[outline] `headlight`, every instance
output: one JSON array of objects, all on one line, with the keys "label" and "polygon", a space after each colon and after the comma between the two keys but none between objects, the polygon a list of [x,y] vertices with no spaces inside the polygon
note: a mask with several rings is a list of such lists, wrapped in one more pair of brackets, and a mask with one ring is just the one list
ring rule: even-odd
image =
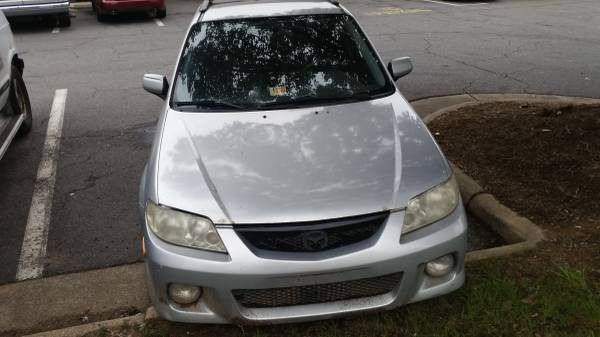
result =
[{"label": "headlight", "polygon": [[406,209],[404,219],[404,223],[402,229],[402,234],[410,232],[439,220],[447,216],[457,207],[459,200],[459,190],[454,176],[453,176],[445,182],[437,186],[410,200]]},{"label": "headlight", "polygon": [[148,200],[146,207],[146,222],[153,233],[163,240],[175,244],[195,248],[219,252],[226,252],[226,249],[213,224],[209,219],[174,210],[166,207],[159,206]]}]

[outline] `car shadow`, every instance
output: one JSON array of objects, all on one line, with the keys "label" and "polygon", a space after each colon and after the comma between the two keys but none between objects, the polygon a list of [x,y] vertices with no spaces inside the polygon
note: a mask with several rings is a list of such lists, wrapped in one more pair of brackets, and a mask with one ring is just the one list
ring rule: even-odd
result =
[{"label": "car shadow", "polygon": [[52,16],[21,16],[17,17],[13,17],[7,18],[10,24],[11,30],[15,33],[37,33],[41,31],[47,31],[59,26],[57,17]]},{"label": "car shadow", "polygon": [[103,22],[99,22],[102,24],[113,25],[123,25],[134,24],[145,23],[149,22],[153,20],[155,16],[151,13],[147,12],[132,12],[128,13],[120,13],[113,15],[108,15]]}]

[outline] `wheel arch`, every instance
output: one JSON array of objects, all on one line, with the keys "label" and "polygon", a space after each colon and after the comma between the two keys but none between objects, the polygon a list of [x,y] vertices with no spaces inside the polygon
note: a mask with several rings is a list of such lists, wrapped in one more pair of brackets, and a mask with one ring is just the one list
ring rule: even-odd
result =
[{"label": "wheel arch", "polygon": [[19,57],[17,53],[15,53],[12,57],[11,65],[12,65],[16,66],[20,73],[23,74],[24,68],[24,61]]}]

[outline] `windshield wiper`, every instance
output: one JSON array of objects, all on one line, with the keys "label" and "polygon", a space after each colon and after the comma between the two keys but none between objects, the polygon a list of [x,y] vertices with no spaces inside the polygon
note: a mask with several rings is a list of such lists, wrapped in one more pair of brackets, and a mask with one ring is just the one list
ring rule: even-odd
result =
[{"label": "windshield wiper", "polygon": [[300,96],[295,98],[291,98],[287,100],[273,101],[260,104],[256,107],[260,108],[264,108],[286,106],[290,106],[294,107],[309,103],[339,103],[359,101],[367,100],[376,98],[382,95],[378,94],[372,94],[368,92],[362,92],[358,93],[344,96],[329,97],[309,96]]},{"label": "windshield wiper", "polygon": [[186,107],[207,108],[229,108],[237,110],[247,110],[242,106],[222,101],[214,100],[201,100],[197,101],[193,101],[175,102],[176,107]]}]

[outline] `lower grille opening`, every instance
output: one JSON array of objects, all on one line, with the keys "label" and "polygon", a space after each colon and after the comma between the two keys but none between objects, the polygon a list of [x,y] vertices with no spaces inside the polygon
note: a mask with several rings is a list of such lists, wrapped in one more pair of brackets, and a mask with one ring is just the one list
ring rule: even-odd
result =
[{"label": "lower grille opening", "polygon": [[392,291],[400,282],[403,273],[392,274],[371,278],[340,282],[314,285],[293,287],[262,289],[251,289],[233,290],[232,292],[236,300],[245,307],[250,308],[260,308],[279,307],[331,302],[345,300],[381,295]]}]

